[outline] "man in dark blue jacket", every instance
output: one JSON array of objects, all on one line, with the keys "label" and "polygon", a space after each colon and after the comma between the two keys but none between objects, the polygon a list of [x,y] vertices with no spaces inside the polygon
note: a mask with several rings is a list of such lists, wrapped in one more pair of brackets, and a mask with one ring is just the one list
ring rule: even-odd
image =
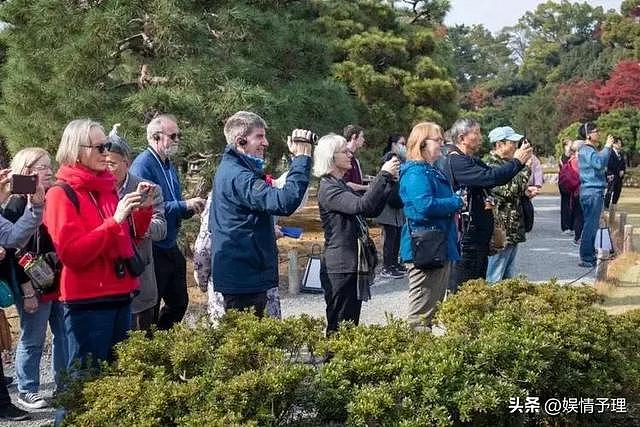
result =
[{"label": "man in dark blue jacket", "polygon": [[466,189],[466,200],[468,216],[464,216],[461,246],[461,259],[455,265],[452,277],[451,290],[455,292],[459,285],[469,280],[486,277],[488,263],[489,247],[494,228],[493,203],[488,190],[494,187],[506,184],[522,169],[532,156],[532,149],[527,142],[515,151],[514,158],[500,167],[491,168],[475,156],[479,153],[482,141],[479,124],[472,119],[462,118],[456,121],[450,131],[454,145],[449,146],[448,163],[443,166],[452,181],[455,190]]},{"label": "man in dark blue jacket", "polygon": [[[166,236],[164,240],[153,242],[153,252],[154,266],[158,290],[158,299],[154,319],[159,329],[164,330],[169,329],[174,324],[182,320],[188,305],[188,298],[186,276],[186,261],[177,244],[177,236],[183,219],[191,218],[195,213],[200,213],[204,207],[205,200],[199,197],[183,200],[180,183],[176,169],[170,159],[176,154],[180,140],[180,133],[175,116],[161,115],[152,120],[147,126],[147,140],[149,145],[132,163],[130,173],[159,185],[163,193],[166,224]],[[160,301],[164,301],[164,306],[160,312]]]},{"label": "man in dark blue jacket", "polygon": [[211,201],[209,227],[212,234],[212,279],[215,290],[223,294],[225,309],[252,309],[261,317],[266,304],[266,290],[278,286],[278,260],[273,216],[287,216],[292,214],[301,203],[309,182],[313,134],[307,131],[295,130],[288,143],[290,152],[294,156],[283,188],[272,187],[267,181],[263,171],[265,151],[269,144],[266,137],[266,122],[255,113],[240,111],[231,116],[225,123],[224,132],[227,144],[213,181],[213,191]]}]

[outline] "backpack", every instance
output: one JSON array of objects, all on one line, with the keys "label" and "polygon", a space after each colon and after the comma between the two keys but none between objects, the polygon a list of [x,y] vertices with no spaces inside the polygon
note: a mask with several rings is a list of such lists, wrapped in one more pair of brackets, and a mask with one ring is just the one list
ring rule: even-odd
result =
[{"label": "backpack", "polygon": [[571,166],[571,160],[570,160],[563,164],[559,172],[558,182],[559,188],[562,192],[567,193],[572,195],[577,193],[579,189],[580,185],[580,181],[579,172]]}]

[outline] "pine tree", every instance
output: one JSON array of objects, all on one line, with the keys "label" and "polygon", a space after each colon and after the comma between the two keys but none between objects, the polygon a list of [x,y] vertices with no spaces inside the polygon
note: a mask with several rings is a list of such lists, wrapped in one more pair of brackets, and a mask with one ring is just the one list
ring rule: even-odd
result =
[{"label": "pine tree", "polygon": [[114,123],[121,123],[125,137],[137,148],[144,147],[144,126],[156,113],[167,112],[177,115],[183,132],[182,153],[218,153],[224,146],[222,128],[225,118],[238,110],[250,110],[262,115],[269,124],[270,156],[276,161],[286,149],[285,136],[293,127],[309,127],[321,133],[336,129],[354,118],[353,104],[344,86],[331,78],[327,42],[316,32],[310,31],[309,3],[273,0],[237,1],[133,0],[124,2],[115,0],[16,0],[3,3],[0,9],[0,18],[11,26],[1,34],[7,48],[7,58],[2,77],[2,98],[0,104],[0,128],[12,151],[27,146],[43,146],[55,153],[64,125],[76,117],[91,117],[100,121],[108,128]]}]

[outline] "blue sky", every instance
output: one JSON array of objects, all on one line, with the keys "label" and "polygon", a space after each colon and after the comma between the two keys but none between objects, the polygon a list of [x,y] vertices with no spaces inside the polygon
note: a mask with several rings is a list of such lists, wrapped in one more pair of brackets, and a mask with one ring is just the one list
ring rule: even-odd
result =
[{"label": "blue sky", "polygon": [[[521,16],[528,10],[533,10],[536,6],[545,1],[529,0],[451,0],[451,8],[445,20],[446,25],[461,24],[484,24],[484,26],[493,32],[498,31],[504,27],[514,25]],[[612,9],[619,11],[622,0],[592,0],[586,2],[593,6],[602,6],[605,10]]]}]

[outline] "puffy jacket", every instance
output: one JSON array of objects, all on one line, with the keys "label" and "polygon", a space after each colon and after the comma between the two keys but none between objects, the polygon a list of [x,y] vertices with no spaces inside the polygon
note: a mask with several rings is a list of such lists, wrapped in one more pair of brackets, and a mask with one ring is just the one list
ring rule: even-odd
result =
[{"label": "puffy jacket", "polygon": [[[44,217],[44,222],[50,234],[58,256],[63,266],[60,285],[61,301],[66,302],[98,301],[117,296],[129,295],[139,287],[138,279],[130,276],[128,272],[121,278],[117,277],[115,271],[115,261],[119,258],[127,258],[133,255],[132,241],[128,223],[118,224],[113,217],[118,201],[115,185],[115,178],[107,171],[96,174],[88,169],[78,166],[62,166],[56,176],[70,185],[75,192],[78,202],[78,211],[64,189],[55,185],[47,193]],[[151,207],[135,211],[132,215],[136,231],[140,237],[144,236],[148,228],[152,212]]]},{"label": "puffy jacket", "polygon": [[[447,237],[447,260],[456,261],[460,258],[457,242],[457,227],[454,220],[454,215],[463,205],[462,198],[454,194],[447,177],[438,169],[425,161],[407,161],[400,167],[400,196],[404,204],[403,210],[412,231],[430,228],[435,228],[446,233]],[[411,240],[408,225],[404,224],[401,235],[400,256],[402,262],[412,262]]]},{"label": "puffy jacket", "polygon": [[263,292],[278,285],[278,261],[273,219],[272,215],[289,216],[294,212],[302,201],[309,182],[311,160],[310,156],[297,156],[293,159],[283,189],[273,187],[267,184],[264,173],[258,168],[253,160],[238,151],[229,145],[225,150],[213,181],[213,191],[210,208],[209,229],[212,234],[212,279],[216,291],[229,294],[241,294]]},{"label": "puffy jacket", "polygon": [[607,185],[606,176],[606,169],[610,153],[610,149],[605,146],[602,151],[598,152],[595,147],[589,144],[585,143],[580,148],[578,152],[578,160],[580,180],[580,195],[587,195],[603,193]]}]

